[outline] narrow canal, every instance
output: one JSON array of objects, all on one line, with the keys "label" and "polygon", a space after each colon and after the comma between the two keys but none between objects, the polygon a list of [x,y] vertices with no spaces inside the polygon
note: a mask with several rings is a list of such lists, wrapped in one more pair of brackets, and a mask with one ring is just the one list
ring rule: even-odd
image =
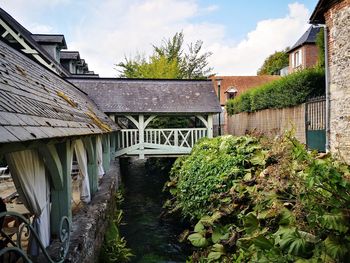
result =
[{"label": "narrow canal", "polygon": [[127,224],[120,227],[121,232],[127,241],[128,247],[132,249],[134,256],[131,262],[149,263],[158,262],[185,262],[187,256],[191,253],[184,245],[178,242],[178,236],[185,227],[178,218],[169,219],[162,216],[162,207],[165,197],[162,191],[164,184],[168,179],[169,175],[170,165],[174,160],[168,159],[162,161],[163,166],[155,165],[160,159],[139,160],[133,159],[124,159],[121,164],[122,172],[122,180],[125,188],[124,201],[122,207],[124,211],[124,221]]}]

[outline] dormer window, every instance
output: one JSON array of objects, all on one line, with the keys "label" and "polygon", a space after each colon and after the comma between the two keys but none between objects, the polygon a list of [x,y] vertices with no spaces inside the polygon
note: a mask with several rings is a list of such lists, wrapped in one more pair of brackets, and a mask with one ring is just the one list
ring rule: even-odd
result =
[{"label": "dormer window", "polygon": [[232,87],[230,87],[227,91],[226,89],[226,93],[225,91],[227,97],[227,101],[229,99],[231,99],[235,98],[238,92],[238,90],[236,88]]}]

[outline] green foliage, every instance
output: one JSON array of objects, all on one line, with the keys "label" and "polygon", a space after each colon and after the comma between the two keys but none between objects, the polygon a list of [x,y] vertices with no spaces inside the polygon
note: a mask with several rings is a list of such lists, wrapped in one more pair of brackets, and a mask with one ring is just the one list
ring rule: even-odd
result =
[{"label": "green foliage", "polygon": [[[114,216],[108,226],[106,232],[103,245],[102,245],[100,253],[99,262],[108,263],[117,263],[129,262],[133,256],[131,250],[127,246],[125,239],[121,236],[118,228],[120,226],[123,214],[123,210],[117,210]],[[116,200],[117,204],[121,203],[124,200],[120,192],[116,192]]]},{"label": "green foliage", "polygon": [[191,122],[191,120],[187,117],[166,116],[157,116],[156,118],[151,121],[151,123],[146,127],[149,128],[160,128],[158,129],[165,128],[188,128]]},{"label": "green foliage", "polygon": [[153,54],[146,59],[146,58],[139,55],[132,59],[125,58],[125,61],[117,64],[120,69],[120,77],[133,78],[149,78],[172,79],[203,79],[212,72],[212,68],[208,67],[208,58],[212,54],[209,52],[202,52],[203,42],[199,40],[194,43],[189,43],[187,53],[183,50],[184,35],[182,32],[178,32],[171,38],[163,40],[162,46],[157,46],[153,45]]},{"label": "green foliage", "polygon": [[[181,210],[184,216],[191,218],[200,218],[220,205],[220,202],[215,201],[218,193],[229,190],[235,180],[255,170],[254,164],[250,169],[244,170],[250,163],[249,159],[256,157],[257,152],[261,153],[261,146],[259,146],[257,140],[251,137],[242,137],[224,136],[213,139],[204,139],[194,146],[192,153],[188,158],[182,158],[177,160],[170,174],[173,177],[178,178],[177,185],[177,202],[174,208],[181,204]],[[177,169],[181,166],[180,170]]]},{"label": "green foliage", "polygon": [[289,65],[289,56],[287,52],[287,50],[283,51],[281,51],[277,52],[277,51],[273,54],[266,58],[261,68],[258,70],[257,75],[278,75],[280,70]]},{"label": "green foliage", "polygon": [[346,262],[350,255],[350,214],[348,208],[350,204],[350,171],[348,166],[337,161],[328,155],[319,155],[315,152],[308,152],[305,147],[289,134],[287,136],[279,138],[272,142],[262,138],[227,136],[201,140],[194,148],[190,156],[181,158],[176,161],[171,172],[171,179],[165,187],[170,190],[172,197],[167,205],[171,212],[178,211],[197,222],[191,231],[186,230],[182,236],[183,241],[187,239],[196,249],[188,262],[342,262]]},{"label": "green foliage", "polygon": [[305,102],[308,98],[317,96],[324,95],[325,91],[325,74],[323,69],[317,68],[312,69],[307,69],[293,73],[282,78],[250,90],[235,98],[227,101],[226,105],[227,111],[230,115],[242,112],[252,112],[265,109],[274,108],[281,108],[294,106]]},{"label": "green foliage", "polygon": [[325,66],[325,50],[324,33],[324,28],[321,28],[319,33],[317,34],[316,39],[316,44],[318,51],[318,66],[322,68],[326,67]]},{"label": "green foliage", "polygon": [[126,60],[125,62],[121,62],[118,66],[123,67],[123,72],[122,77],[133,78],[151,78],[164,79],[179,78],[179,74],[180,74],[177,60],[169,60],[163,55],[155,55],[150,56],[148,62],[146,59],[138,57],[135,59]]}]

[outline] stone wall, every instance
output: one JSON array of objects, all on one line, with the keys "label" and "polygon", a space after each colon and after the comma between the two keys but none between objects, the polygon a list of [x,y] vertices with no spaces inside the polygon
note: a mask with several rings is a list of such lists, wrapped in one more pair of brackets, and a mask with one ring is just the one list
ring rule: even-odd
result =
[{"label": "stone wall", "polygon": [[115,194],[120,176],[120,170],[119,161],[112,161],[110,169],[103,178],[98,192],[93,197],[91,203],[80,210],[73,218],[70,248],[65,262],[74,262],[89,263],[98,262],[98,258],[101,246],[103,244],[104,236],[109,221],[108,218],[112,215],[115,210],[115,201],[114,194]]},{"label": "stone wall", "polygon": [[330,147],[331,151],[350,164],[350,0],[344,0],[339,2],[326,12],[325,16],[328,29],[329,64],[330,78]]},{"label": "stone wall", "polygon": [[305,104],[303,104],[298,106],[294,107],[279,109],[267,109],[252,113],[242,113],[236,114],[227,118],[227,130],[228,134],[237,135],[235,136],[243,135],[247,133],[255,131],[255,132],[262,133],[268,136],[273,137],[293,128],[295,129],[295,135],[297,139],[303,143],[306,143],[305,128]]}]

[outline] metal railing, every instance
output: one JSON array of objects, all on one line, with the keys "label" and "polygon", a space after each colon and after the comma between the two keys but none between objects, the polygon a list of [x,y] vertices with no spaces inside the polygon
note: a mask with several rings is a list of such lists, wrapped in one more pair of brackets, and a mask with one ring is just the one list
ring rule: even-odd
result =
[{"label": "metal railing", "polygon": [[[68,252],[70,239],[70,234],[71,226],[68,218],[64,216],[60,222],[59,233],[58,237],[60,244],[58,254],[56,258],[54,259],[49,255],[45,247],[42,243],[36,231],[28,220],[22,215],[15,212],[2,212],[0,215],[0,222],[6,222],[7,218],[14,222],[17,227],[12,228],[15,230],[8,234],[1,225],[1,244],[5,247],[0,250],[0,260],[5,258],[7,256],[11,256],[11,254],[15,254],[19,258],[20,258],[27,263],[35,262],[36,261],[24,251],[23,245],[24,241],[28,241],[30,237],[34,242],[36,242],[43,256],[46,260],[46,262],[55,263],[59,263],[64,262],[66,256]],[[25,236],[26,240],[21,239]]]}]

